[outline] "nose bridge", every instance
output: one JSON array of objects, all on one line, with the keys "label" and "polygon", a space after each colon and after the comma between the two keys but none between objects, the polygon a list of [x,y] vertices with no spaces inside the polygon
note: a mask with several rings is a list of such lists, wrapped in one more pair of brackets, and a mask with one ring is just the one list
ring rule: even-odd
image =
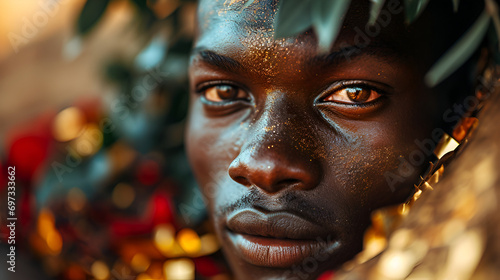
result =
[{"label": "nose bridge", "polygon": [[292,100],[283,93],[274,92],[268,94],[265,103],[261,112],[254,117],[249,125],[249,131],[248,136],[242,147],[242,151],[256,158],[261,158],[272,157],[273,153],[282,154],[285,148],[289,153],[293,151],[289,149],[295,147],[300,134],[304,132],[306,125],[306,118],[305,114],[298,106],[294,105]]},{"label": "nose bridge", "polygon": [[304,189],[310,189],[319,183],[320,167],[313,154],[315,142],[307,143],[312,149],[303,149],[303,133],[313,134],[308,124],[306,113],[302,112],[297,106],[293,106],[288,98],[279,95],[269,96],[263,111],[253,121],[249,130],[247,140],[243,143],[240,153],[232,163],[229,169],[230,176],[236,181],[247,186],[254,185],[269,193],[276,192],[284,188],[294,186]]},{"label": "nose bridge", "polygon": [[267,105],[263,113],[254,124],[254,138],[249,142],[257,149],[255,152],[260,152],[269,150],[277,152],[283,148],[287,149],[295,146],[294,144],[298,138],[298,134],[303,131],[305,116],[299,117],[302,114],[299,109],[293,106],[284,97],[269,97],[270,100]]}]

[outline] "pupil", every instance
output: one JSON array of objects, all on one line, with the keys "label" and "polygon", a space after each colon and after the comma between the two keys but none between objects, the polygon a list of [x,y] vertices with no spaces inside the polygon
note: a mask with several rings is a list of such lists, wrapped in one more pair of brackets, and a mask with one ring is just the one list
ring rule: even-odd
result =
[{"label": "pupil", "polygon": [[216,87],[216,88],[218,96],[222,99],[230,99],[234,98],[237,92],[236,91],[234,87],[229,85],[220,85]]},{"label": "pupil", "polygon": [[353,88],[348,88],[346,89],[348,97],[353,101],[356,102],[363,102],[369,99],[370,95],[370,90],[365,89],[357,87]]}]

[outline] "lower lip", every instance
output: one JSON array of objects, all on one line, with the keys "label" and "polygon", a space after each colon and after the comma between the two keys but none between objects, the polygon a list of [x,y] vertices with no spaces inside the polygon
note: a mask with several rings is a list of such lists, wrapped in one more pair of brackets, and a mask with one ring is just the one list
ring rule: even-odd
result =
[{"label": "lower lip", "polygon": [[281,268],[285,268],[302,263],[304,259],[311,257],[316,258],[320,261],[328,258],[338,246],[338,242],[330,242],[319,240],[304,240],[280,239],[249,235],[236,233],[229,231],[229,237],[240,253],[247,262],[259,266]]}]

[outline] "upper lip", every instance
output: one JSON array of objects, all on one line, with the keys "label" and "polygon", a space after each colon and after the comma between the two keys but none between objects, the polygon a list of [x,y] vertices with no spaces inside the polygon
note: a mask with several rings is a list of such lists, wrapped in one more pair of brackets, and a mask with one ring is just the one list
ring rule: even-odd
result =
[{"label": "upper lip", "polygon": [[228,216],[227,226],[230,231],[237,233],[272,238],[282,239],[313,240],[326,236],[330,233],[325,228],[318,225],[295,214],[285,211],[281,211],[266,213],[250,208],[236,211]]}]

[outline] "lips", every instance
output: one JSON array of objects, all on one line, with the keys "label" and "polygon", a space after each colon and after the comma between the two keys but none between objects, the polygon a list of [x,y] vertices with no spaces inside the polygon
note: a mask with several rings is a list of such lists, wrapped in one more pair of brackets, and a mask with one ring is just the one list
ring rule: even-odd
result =
[{"label": "lips", "polygon": [[281,212],[264,213],[254,209],[244,209],[235,212],[228,217],[227,223],[227,227],[230,239],[243,258],[248,262],[255,265],[270,267],[288,267],[296,264],[300,264],[305,258],[310,257],[316,258],[320,261],[327,258],[338,246],[332,233],[318,225],[292,213],[286,212]]}]

